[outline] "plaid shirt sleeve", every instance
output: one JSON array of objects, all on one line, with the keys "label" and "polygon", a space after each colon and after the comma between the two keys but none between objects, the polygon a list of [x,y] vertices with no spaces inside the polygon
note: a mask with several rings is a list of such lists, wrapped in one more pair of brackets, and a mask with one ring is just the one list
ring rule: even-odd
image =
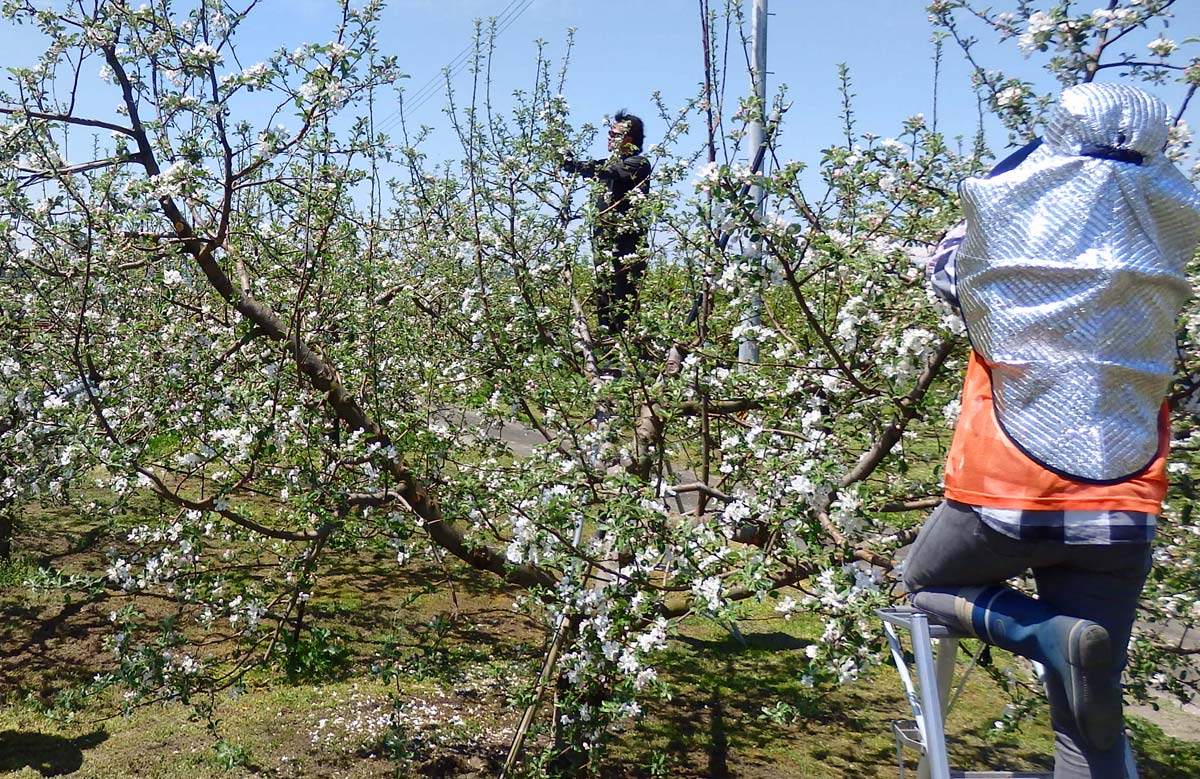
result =
[{"label": "plaid shirt sleeve", "polygon": [[955,257],[966,235],[966,222],[964,221],[951,228],[942,239],[927,263],[926,276],[936,295],[951,306],[957,311],[959,307],[956,282]]}]

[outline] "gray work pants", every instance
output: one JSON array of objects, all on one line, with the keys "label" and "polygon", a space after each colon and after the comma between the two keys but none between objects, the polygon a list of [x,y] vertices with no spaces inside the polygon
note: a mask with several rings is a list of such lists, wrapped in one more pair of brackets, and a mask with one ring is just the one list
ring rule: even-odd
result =
[{"label": "gray work pants", "polygon": [[[910,592],[929,587],[948,588],[1003,584],[1006,580],[1032,569],[1040,601],[1059,613],[1096,622],[1108,630],[1114,651],[1112,683],[1118,684],[1127,659],[1127,647],[1140,594],[1152,562],[1149,544],[1071,545],[1055,541],[1024,541],[1013,539],[988,527],[969,506],[946,500],[936,508],[922,528],[905,561],[904,582]],[[1048,677],[1047,691],[1056,743],[1054,779],[1132,779],[1127,771],[1124,740],[1105,752],[1087,749],[1079,738],[1061,683]]]}]

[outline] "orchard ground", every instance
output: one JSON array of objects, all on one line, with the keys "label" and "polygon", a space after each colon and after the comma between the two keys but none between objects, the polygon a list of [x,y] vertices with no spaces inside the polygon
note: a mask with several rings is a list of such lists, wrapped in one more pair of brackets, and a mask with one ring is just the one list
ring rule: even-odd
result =
[{"label": "orchard ground", "polygon": [[[308,623],[327,632],[286,669],[257,669],[219,697],[208,719],[180,701],[149,705],[123,715],[116,692],[76,701],[61,694],[84,683],[113,662],[104,647],[110,612],[132,601],[145,612],[170,614],[171,603],[107,588],[34,590],[24,583],[40,568],[64,576],[89,573],[104,550],[122,543],[111,527],[86,526],[69,513],[44,509],[21,517],[13,559],[0,570],[0,677],[4,706],[0,713],[0,777],[72,776],[81,779],[245,777],[495,777],[534,685],[548,639],[542,627],[511,608],[516,593],[452,561],[397,567],[393,561],[350,552],[329,557],[309,606]],[[623,722],[605,776],[847,779],[898,775],[888,722],[904,711],[898,680],[888,666],[827,690],[803,686],[800,670],[806,647],[820,636],[820,626],[805,619],[782,620],[767,603],[747,609],[738,625],[743,644],[723,627],[699,617],[686,620],[669,644],[659,668],[673,694]],[[976,672],[950,718],[953,765],[963,768],[1050,769],[1051,744],[1044,710],[1015,730],[997,730],[1005,699],[987,673]],[[1145,779],[1200,775],[1197,717],[1166,702],[1158,713],[1140,707],[1131,721]],[[543,726],[526,748],[534,756],[548,744]],[[542,724],[552,707],[547,703],[539,710]],[[392,668],[390,681],[375,671]]]}]

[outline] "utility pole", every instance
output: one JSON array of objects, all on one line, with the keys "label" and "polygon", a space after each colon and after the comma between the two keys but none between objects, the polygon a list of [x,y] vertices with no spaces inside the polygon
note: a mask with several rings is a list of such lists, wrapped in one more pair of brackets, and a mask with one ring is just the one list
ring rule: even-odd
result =
[{"label": "utility pole", "polygon": [[[764,160],[761,168],[765,168],[765,156],[761,156],[764,143],[766,114],[766,68],[768,0],[753,0],[751,17],[753,58],[751,76],[753,89],[756,99],[756,106],[748,134],[749,142],[748,159],[753,170],[755,158]],[[738,358],[741,363],[757,363],[759,358],[759,343],[754,335],[743,335],[739,343]],[[742,321],[743,326],[759,327],[761,319],[761,283],[756,279],[750,307]],[[760,223],[765,215],[765,193],[761,186],[756,185],[750,190],[754,200],[756,217]],[[762,255],[762,239],[751,244],[748,256],[756,271],[761,272],[763,266]]]}]

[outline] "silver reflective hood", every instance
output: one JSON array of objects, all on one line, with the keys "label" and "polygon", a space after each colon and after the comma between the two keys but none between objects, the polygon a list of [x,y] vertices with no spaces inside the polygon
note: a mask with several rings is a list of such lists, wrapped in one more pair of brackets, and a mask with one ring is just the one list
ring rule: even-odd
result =
[{"label": "silver reflective hood", "polygon": [[990,178],[969,178],[960,186],[968,230],[957,258],[958,291],[972,346],[990,363],[996,414],[1010,439],[1039,463],[1061,474],[1088,481],[1115,481],[1134,475],[1150,464],[1158,447],[1157,416],[1175,366],[1175,322],[1190,291],[1184,269],[1200,240],[1200,194],[1163,155],[1171,115],[1162,101],[1132,86],[1086,83],[1064,91],[1049,120],[1043,144],[1014,169]]}]

